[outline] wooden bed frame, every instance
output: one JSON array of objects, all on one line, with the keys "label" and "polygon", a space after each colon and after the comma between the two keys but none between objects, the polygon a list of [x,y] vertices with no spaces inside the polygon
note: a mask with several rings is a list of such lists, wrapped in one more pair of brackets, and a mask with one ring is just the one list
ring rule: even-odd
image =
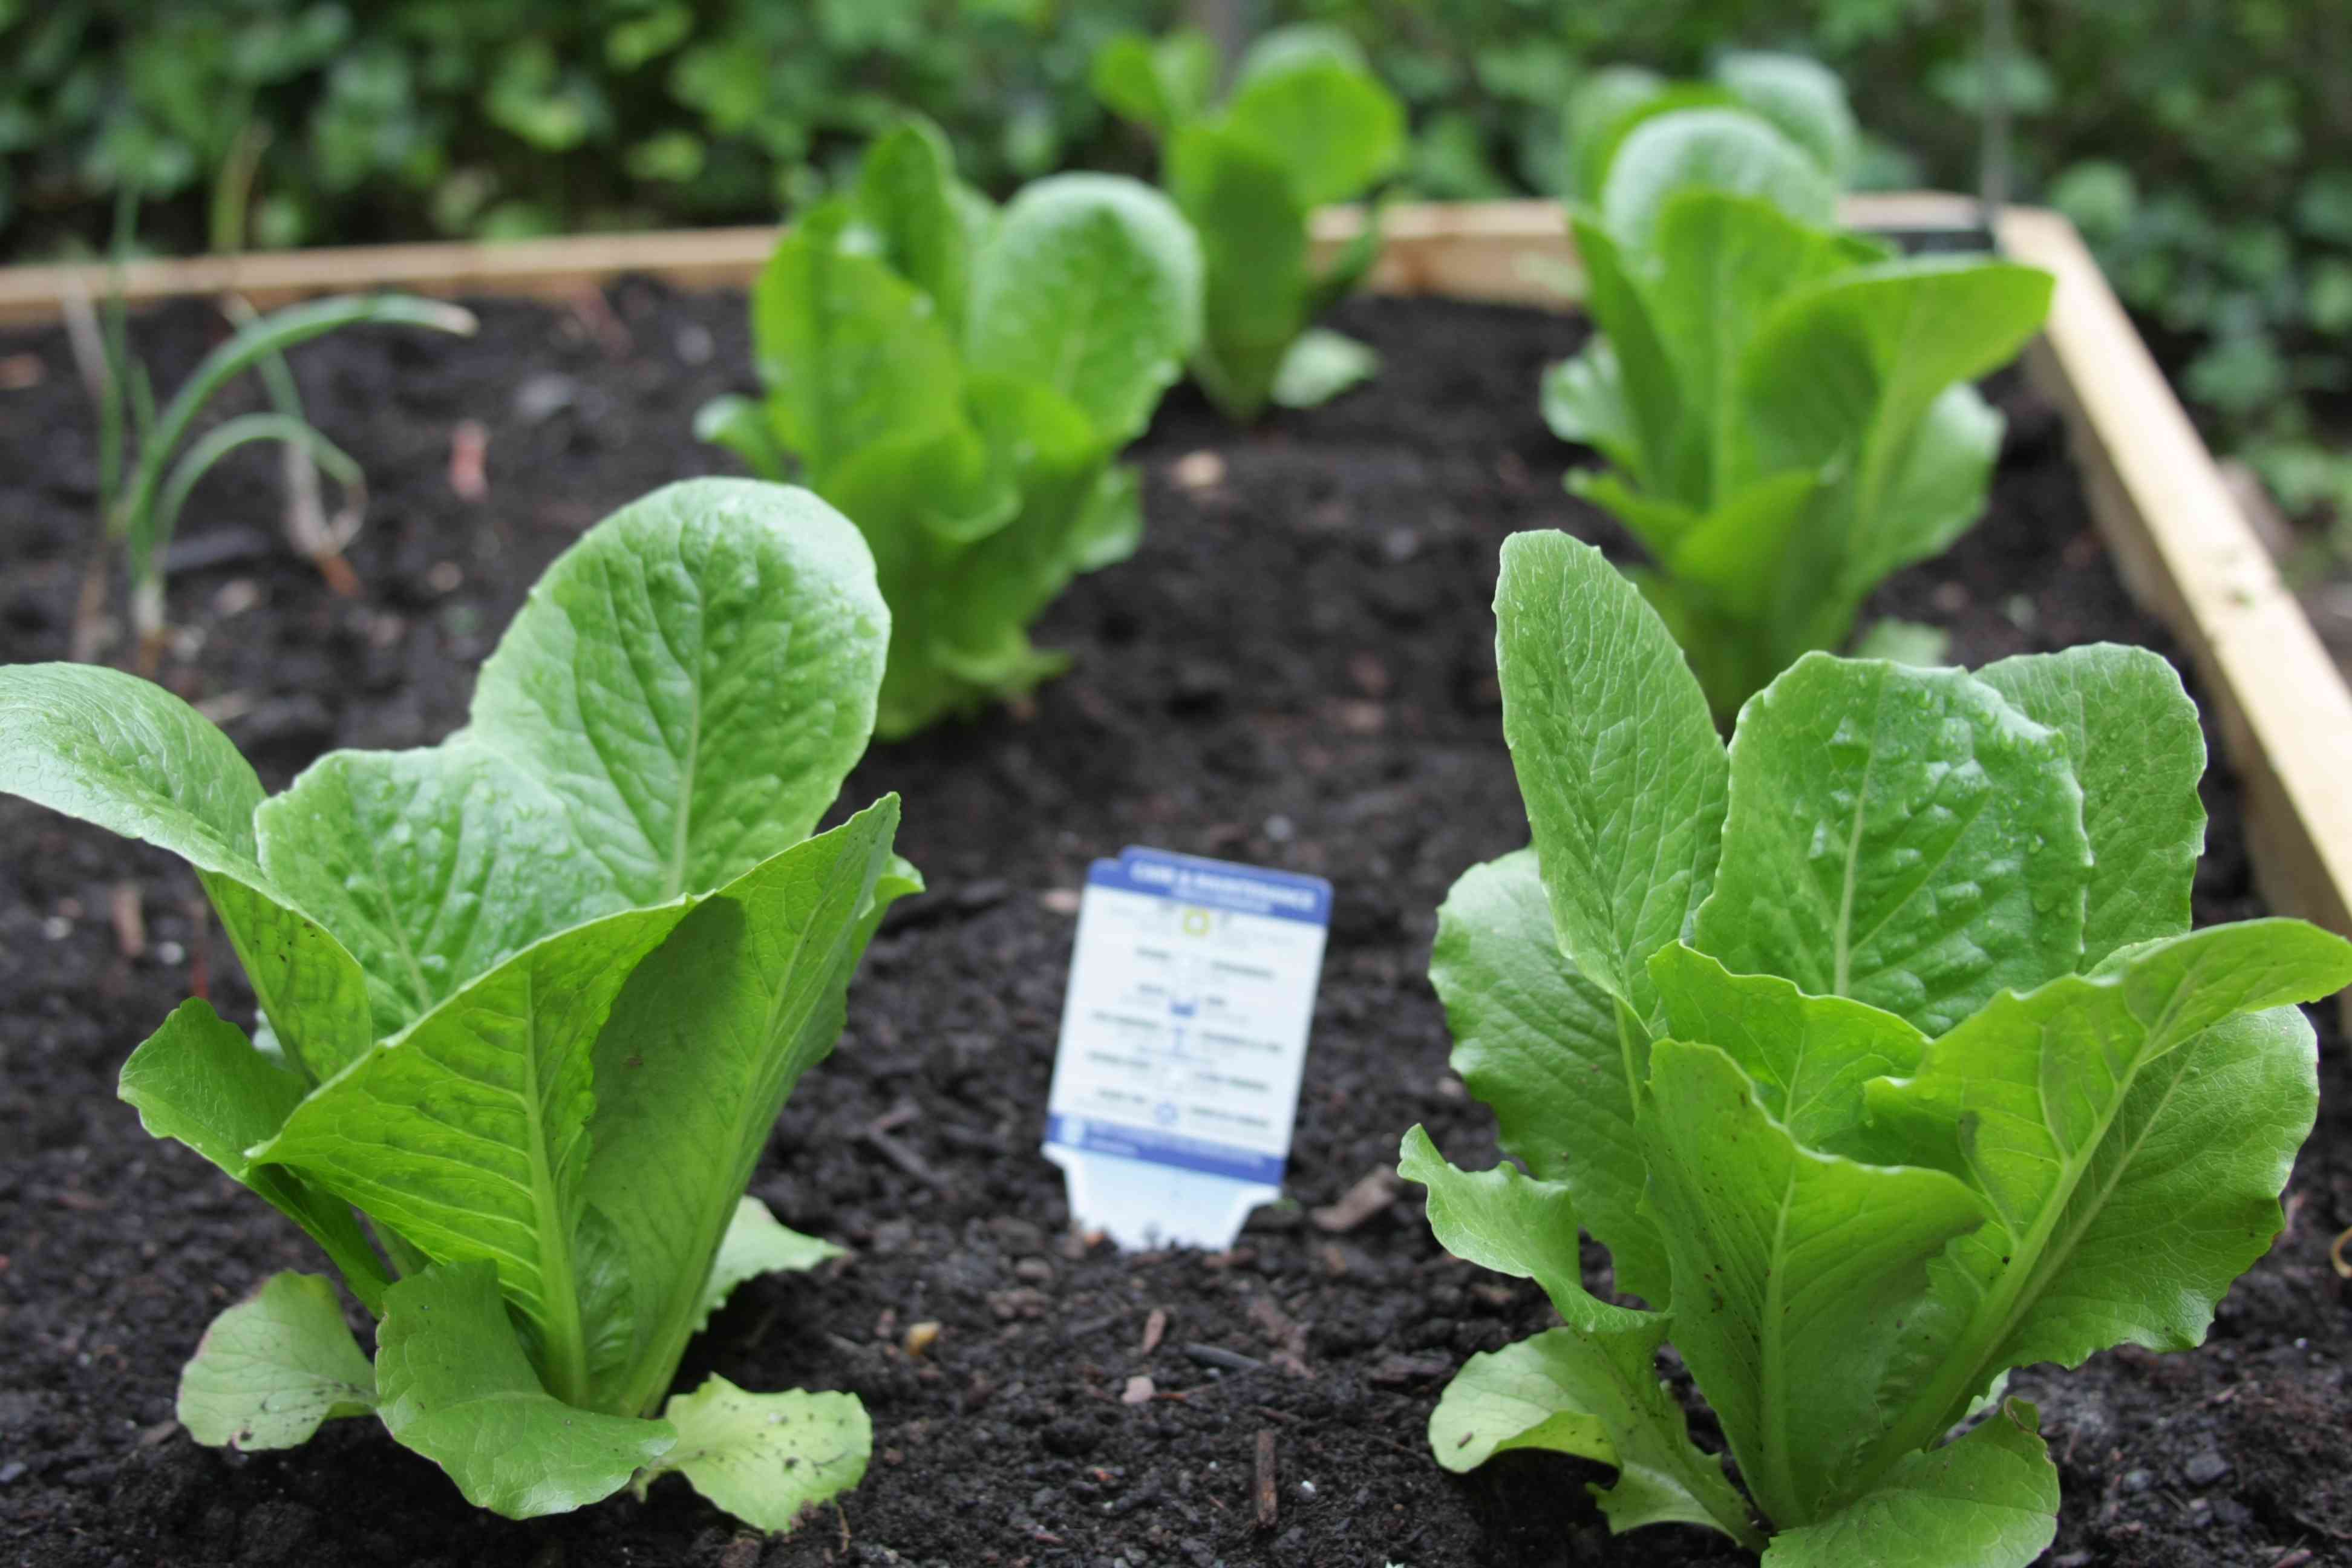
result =
[{"label": "wooden bed frame", "polygon": [[[2190,654],[2243,787],[2250,849],[2261,889],[2273,907],[2352,935],[2352,695],[2236,503],[2186,414],[2073,226],[2053,212],[2011,207],[1990,226],[2009,256],[2051,270],[2058,285],[2045,331],[2028,353],[2028,374],[2064,413],[2094,515],[2130,590]],[[775,229],[735,228],[500,243],[416,244],[133,263],[121,281],[131,303],[233,291],[261,307],[327,291],[384,287],[438,295],[572,297],[625,274],[652,274],[683,289],[740,288],[751,281],[774,244]],[[1384,253],[1368,285],[1376,290],[1570,309],[1579,274],[1562,208],[1548,202],[1398,205],[1383,213]],[[1850,198],[1844,216],[1851,225],[1890,234],[1981,231],[1981,209],[1969,198],[1918,193]],[[0,268],[0,324],[52,321],[70,289],[102,294],[110,285],[103,267]],[[1316,215],[1316,242],[1328,252],[1361,228],[1360,210],[1337,207]]]}]

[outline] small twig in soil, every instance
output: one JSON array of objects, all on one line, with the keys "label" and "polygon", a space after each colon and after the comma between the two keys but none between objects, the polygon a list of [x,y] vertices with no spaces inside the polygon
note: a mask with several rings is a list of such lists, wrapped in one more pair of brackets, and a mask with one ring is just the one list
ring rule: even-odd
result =
[{"label": "small twig in soil", "polygon": [[839,1503],[835,1501],[832,1505],[836,1517],[841,1548],[845,1552],[849,1550],[852,1542],[852,1536],[845,1514]]},{"label": "small twig in soil", "polygon": [[135,880],[125,880],[115,883],[110,900],[110,921],[121,956],[134,960],[145,953],[147,942],[142,890]]},{"label": "small twig in soil", "polygon": [[489,437],[486,427],[478,420],[461,420],[452,428],[447,478],[452,492],[465,501],[480,501],[488,494],[486,460]]},{"label": "small twig in soil", "polygon": [[1326,1233],[1341,1234],[1354,1230],[1387,1208],[1399,1191],[1399,1179],[1389,1167],[1377,1167],[1358,1180],[1338,1201],[1311,1210],[1313,1223]]},{"label": "small twig in soil", "polygon": [[2271,1568],[2303,1568],[2314,1560],[2315,1552],[2308,1548],[2298,1548],[2286,1552],[2276,1560]]},{"label": "small twig in soil", "polygon": [[569,300],[572,311],[607,355],[614,359],[627,359],[635,348],[634,336],[627,326],[614,310],[602,287],[590,283],[574,291]]},{"label": "small twig in soil", "polygon": [[1182,1347],[1183,1353],[1196,1363],[1238,1372],[1261,1370],[1265,1363],[1255,1358],[1218,1346],[1201,1343],[1188,1343]]},{"label": "small twig in soil", "polygon": [[950,1183],[916,1152],[891,1134],[890,1128],[916,1119],[920,1110],[908,1100],[902,1103],[862,1130],[861,1138],[903,1173],[944,1194],[951,1191]]},{"label": "small twig in soil", "polygon": [[1273,1428],[1263,1428],[1256,1434],[1255,1484],[1256,1525],[1262,1531],[1272,1531],[1277,1523],[1278,1501],[1276,1488],[1276,1437]]}]

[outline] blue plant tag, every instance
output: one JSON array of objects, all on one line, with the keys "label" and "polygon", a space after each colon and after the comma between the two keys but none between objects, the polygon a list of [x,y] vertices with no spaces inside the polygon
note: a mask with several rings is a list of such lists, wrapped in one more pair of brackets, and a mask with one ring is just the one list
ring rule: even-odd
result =
[{"label": "blue plant tag", "polygon": [[1066,1172],[1073,1218],[1083,1230],[1101,1229],[1122,1247],[1181,1245],[1222,1249],[1230,1247],[1252,1208],[1279,1197],[1331,909],[1330,885],[1321,879],[1130,847],[1117,858],[1095,860],[1082,897],[1043,1152]]}]

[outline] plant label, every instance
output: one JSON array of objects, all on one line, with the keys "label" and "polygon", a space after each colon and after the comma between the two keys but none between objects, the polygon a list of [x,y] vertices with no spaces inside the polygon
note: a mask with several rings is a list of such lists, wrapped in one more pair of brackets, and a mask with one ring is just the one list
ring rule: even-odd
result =
[{"label": "plant label", "polygon": [[1073,1219],[1083,1229],[1102,1229],[1122,1248],[1176,1244],[1218,1249],[1230,1247],[1251,1209],[1279,1197],[1329,918],[1331,889],[1325,879],[1131,847],[1117,858],[1094,861],[1082,896],[1043,1152],[1066,1172]]}]

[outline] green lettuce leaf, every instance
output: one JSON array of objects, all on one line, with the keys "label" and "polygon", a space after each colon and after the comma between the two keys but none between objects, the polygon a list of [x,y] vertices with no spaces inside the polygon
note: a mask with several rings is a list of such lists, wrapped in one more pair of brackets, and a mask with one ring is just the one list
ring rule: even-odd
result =
[{"label": "green lettuce leaf", "polygon": [[1098,473],[1079,511],[1072,537],[1073,563],[1078,572],[1090,572],[1130,558],[1140,545],[1143,527],[1141,473],[1133,464],[1107,465]]},{"label": "green lettuce leaf", "polygon": [[747,1393],[714,1373],[694,1394],[672,1396],[664,1410],[664,1422],[677,1429],[678,1442],[658,1462],[641,1473],[635,1486],[640,1498],[650,1482],[667,1473],[682,1474],[706,1500],[759,1531],[788,1531],[816,1506],[856,1485],[863,1478],[871,1452],[871,1423],[859,1401],[851,1394],[792,1391],[768,1394]]},{"label": "green lettuce leaf", "polygon": [[274,1137],[304,1097],[304,1085],[257,1051],[238,1026],[220,1019],[206,1001],[184,1001],[130,1058],[121,1074],[119,1095],[138,1110],[143,1128],[152,1136],[179,1141],[280,1210],[322,1247],[364,1306],[376,1312],[391,1279],[344,1202],[289,1170],[254,1162],[248,1152]]},{"label": "green lettuce leaf", "polygon": [[2046,315],[2053,280],[2038,269],[1970,258],[1927,257],[1862,267],[1811,284],[1782,299],[1757,330],[1740,368],[1742,447],[1732,456],[1736,470],[1760,475],[1792,468],[1837,470],[1823,521],[1802,540],[1802,558],[1832,586],[1840,638],[1851,626],[1851,609],[1885,574],[1941,550],[1976,517],[1999,438],[1998,416],[1954,384],[1988,374],[2015,356]]},{"label": "green lettuce leaf", "polygon": [[544,1391],[509,1326],[494,1267],[478,1262],[436,1265],[392,1287],[379,1330],[375,1371],[381,1418],[396,1441],[440,1465],[471,1504],[517,1520],[566,1512],[610,1495],[675,1447],[678,1435],[668,1422],[595,1413],[564,1404]]},{"label": "green lettuce leaf", "polygon": [[596,1099],[590,1054],[622,984],[686,915],[684,901],[608,916],[541,941],[472,983],[406,1030],[387,1039],[305,1100],[253,1157],[260,1163],[289,1165],[374,1216],[436,1262],[488,1261],[510,1303],[530,1329],[540,1372],[557,1396],[575,1405],[589,1399],[588,1333],[574,1256],[589,1152],[586,1126]]},{"label": "green lettuce leaf", "polygon": [[1882,1375],[1904,1352],[1906,1308],[1927,1292],[1929,1269],[1950,1242],[1987,1224],[1987,1206],[1963,1182],[1940,1171],[1870,1165],[1803,1149],[1765,1110],[1755,1084],[1725,1052],[1712,1046],[1663,1038],[1652,1047],[1651,1110],[1642,1123],[1652,1177],[1648,1198],[1674,1264],[1675,1341],[1717,1415],[1748,1489],[1777,1527],[1807,1523],[1841,1498],[1858,1453],[1885,1434],[1898,1414],[1880,1402]]},{"label": "green lettuce leaf", "polygon": [[627,908],[630,902],[607,864],[589,848],[553,791],[493,748],[460,743],[395,752],[336,752],[322,758],[257,812],[264,866],[280,888],[335,933],[364,970],[376,1038],[397,1033],[511,954],[569,925]]},{"label": "green lettuce leaf", "polygon": [[1838,192],[1835,182],[1801,149],[1763,121],[1737,109],[1699,107],[1647,119],[1632,130],[1612,155],[1600,204],[1602,221],[1617,241],[1638,258],[1658,253],[1657,232],[1670,198],[1681,192],[1703,188],[1765,199],[1800,223],[1823,229],[1834,221]]},{"label": "green lettuce leaf", "polygon": [[1983,668],[1977,676],[2027,717],[2062,734],[2084,797],[2084,828],[2095,858],[2085,911],[2084,968],[2092,968],[2126,945],[2186,932],[2190,925],[2189,896],[2204,837],[2205,815],[2198,791],[2207,755],[2196,709],[2169,662],[2147,649],[2100,644],[2044,655],[2018,656]]},{"label": "green lettuce leaf", "polygon": [[1635,1126],[1634,1086],[1611,996],[1580,973],[1560,948],[1533,850],[1524,850],[1465,871],[1442,905],[1430,972],[1455,1042],[1451,1063],[1472,1094],[1496,1110],[1499,1143],[1538,1179],[1567,1187],[1586,1226],[1612,1254],[1618,1289],[1664,1308],[1671,1289],[1664,1248],[1639,1204],[1646,1176]]},{"label": "green lettuce leaf", "polygon": [[1698,686],[1657,618],[1596,551],[1558,534],[1529,532],[1505,542],[1497,593],[1497,667],[1504,697],[1504,721],[1560,945],[1582,973],[1628,1010],[1628,1078],[1642,1081],[1633,1035],[1655,1009],[1654,991],[1645,967],[1650,953],[1678,938],[1714,882],[1726,807],[1727,761]]},{"label": "green lettuce leaf", "polygon": [[1130,179],[1074,173],[1034,183],[1009,205],[974,265],[967,360],[973,368],[1051,389],[1082,410],[1113,448],[1139,433],[1201,337],[1202,256],[1190,227],[1168,199]]},{"label": "green lettuce leaf", "polygon": [[693,1331],[699,1332],[731,1295],[736,1286],[765,1273],[804,1271],[846,1254],[841,1247],[783,1226],[760,1200],[747,1195],[739,1200],[737,1210],[725,1233],[706,1285]]},{"label": "green lettuce leaf", "polygon": [[1213,120],[1184,126],[1168,147],[1166,181],[1169,190],[1199,235],[1203,261],[1203,332],[1192,366],[1203,390],[1232,416],[1248,419],[1263,409],[1289,344],[1305,325],[1309,290],[1307,211],[1280,162],[1249,138]]},{"label": "green lettuce leaf", "polygon": [[1877,1489],[1816,1522],[1776,1534],[1763,1559],[1766,1568],[1848,1568],[1864,1563],[1880,1568],[2029,1568],[2055,1539],[2059,1478],[2039,1433],[2037,1411],[2026,1401],[2013,1401],[1967,1434],[1935,1450],[1910,1455],[1890,1471]]},{"label": "green lettuce leaf", "polygon": [[109,668],[63,664],[27,664],[0,668],[0,789],[178,855],[194,868],[289,1058],[311,1080],[330,1074],[365,1049],[372,1037],[365,977],[350,952],[273,884],[259,864],[253,818],[263,797],[258,780],[225,734],[183,701],[151,683]]},{"label": "green lettuce leaf", "polygon": [[1398,168],[1406,148],[1403,105],[1359,62],[1353,64],[1328,54],[1296,53],[1282,58],[1262,52],[1239,80],[1223,110],[1224,124],[1282,163],[1293,193],[1309,208],[1349,199]]},{"label": "green lettuce leaf", "polygon": [[344,1322],[342,1307],[330,1281],[319,1277],[284,1271],[270,1277],[255,1294],[215,1318],[182,1373],[174,1413],[199,1444],[253,1451],[291,1447],[304,1443],[328,1420],[368,1415],[376,1408],[375,1373]]},{"label": "green lettuce leaf", "polygon": [[783,236],[752,289],[751,313],[753,347],[775,445],[799,458],[810,484],[822,490],[834,468],[873,440],[950,418],[960,401],[960,360],[949,323],[929,292],[896,274],[879,257],[846,251],[840,241],[851,213],[837,205],[810,214]]},{"label": "green lettuce leaf", "polygon": [[961,336],[970,286],[973,235],[959,198],[951,152],[943,134],[929,121],[912,116],[876,140],[860,163],[854,195],[858,217],[876,236],[880,258],[899,277],[916,285],[928,296],[951,340]]},{"label": "green lettuce leaf", "polygon": [[1807,152],[1827,174],[1842,186],[1848,180],[1860,155],[1861,133],[1838,76],[1816,61],[1799,55],[1761,51],[1733,51],[1717,59],[1713,78],[1745,106]]},{"label": "green lettuce leaf", "polygon": [[1220,65],[1213,39],[1198,28],[1180,28],[1156,41],[1136,33],[1111,37],[1097,53],[1090,67],[1090,84],[1097,99],[1116,114],[1148,127],[1163,139],[1204,110],[1214,92]]},{"label": "green lettuce leaf", "polygon": [[1846,237],[1801,223],[1770,201],[1707,184],[1675,190],[1661,203],[1656,216],[1655,253],[1665,262],[1645,284],[1644,296],[1657,326],[1660,345],[1673,364],[1680,422],[1661,469],[1651,472],[1645,488],[1701,509],[1723,502],[1746,478],[1732,468],[1748,413],[1738,395],[1748,344],[1774,306],[1792,290],[1855,265],[1862,255]]},{"label": "green lettuce leaf", "polygon": [[1911,1076],[1873,1083],[1866,1091],[1879,1149],[1967,1177],[2000,1222],[1955,1249],[1929,1310],[1917,1315],[1922,1366],[1899,1391],[1910,1406],[1893,1447],[1918,1447],[1951,1423],[2000,1370],[2047,1360],[2075,1366],[2094,1352],[2126,1342],[2168,1351],[2198,1345],[2227,1286],[2262,1256],[2284,1222],[2277,1199],[2317,1108],[2311,1026],[2288,1003],[2316,999],[2352,983],[2352,944],[2299,921],[2263,919],[2125,949],[2092,975],[2065,975],[2026,994],[2006,993],[1933,1043]]},{"label": "green lettuce leaf", "polygon": [[[1566,1187],[1528,1178],[1510,1166],[1469,1174],[1445,1163],[1418,1126],[1402,1142],[1399,1174],[1427,1188],[1429,1221],[1442,1246],[1466,1261],[1541,1285],[1568,1325],[1465,1368],[1432,1416],[1432,1449],[1448,1468],[1467,1468],[1499,1447],[1543,1445],[1619,1466],[1620,1480],[1593,1493],[1617,1531],[1659,1521],[1706,1525],[1752,1547],[1759,1543],[1745,1506],[1716,1459],[1689,1442],[1684,1413],[1657,1376],[1654,1359],[1670,1320],[1597,1300],[1580,1284],[1577,1215]],[[1485,1442],[1480,1458],[1463,1462]]]},{"label": "green lettuce leaf", "polygon": [[709,400],[697,410],[693,430],[697,440],[723,447],[742,460],[757,478],[781,482],[792,477],[792,460],[779,442],[763,403],[739,395],[728,394]]},{"label": "green lettuce leaf", "polygon": [[588,1158],[582,1195],[609,1228],[631,1289],[632,1352],[620,1371],[597,1379],[589,1402],[597,1408],[635,1413],[655,1407],[706,1307],[706,1288],[752,1170],[793,1083],[831,1048],[844,1020],[845,994],[877,903],[903,887],[889,849],[899,807],[888,795],[840,826],[779,855],[696,906],[667,940],[631,973],[593,1049],[594,1107],[588,1124]]},{"label": "green lettuce leaf", "polygon": [[1380,355],[1368,345],[1328,330],[1313,327],[1295,339],[1280,363],[1269,394],[1272,401],[1285,407],[1302,408],[1318,406],[1378,374]]},{"label": "green lettuce leaf", "polygon": [[1937,1036],[1977,1011],[2004,987],[2030,987],[2078,967],[2092,856],[2082,825],[2082,798],[2061,736],[2021,716],[1990,688],[1965,673],[1807,656],[1744,709],[1731,748],[1729,805],[1713,896],[1697,912],[1693,944],[1736,973],[1780,975],[1811,995],[1855,997]]},{"label": "green lettuce leaf", "polygon": [[481,671],[467,736],[499,751],[561,801],[565,824],[607,867],[630,906],[645,906],[718,887],[806,838],[866,749],[890,620],[855,527],[808,493],[748,481],[700,479],[664,488],[615,513],[551,566]]},{"label": "green lettuce leaf", "polygon": [[1661,993],[1668,1030],[1678,1039],[1709,1043],[1728,1057],[1754,1082],[1763,1111],[1805,1148],[1826,1152],[1852,1152],[1852,1142],[1868,1120],[1864,1088],[1870,1081],[1916,1070],[1927,1046],[1927,1037],[1898,1016],[1843,997],[1811,995],[1774,974],[1733,974],[1715,959],[1678,942],[1662,949],[1650,960],[1649,970]]},{"label": "green lettuce leaf", "polygon": [[1682,415],[1683,395],[1649,303],[1628,269],[1626,254],[1606,226],[1586,213],[1571,213],[1571,229],[1588,279],[1587,310],[1606,333],[1553,378],[1546,410],[1556,434],[1599,447],[1643,489],[1674,500],[1669,481]]}]

